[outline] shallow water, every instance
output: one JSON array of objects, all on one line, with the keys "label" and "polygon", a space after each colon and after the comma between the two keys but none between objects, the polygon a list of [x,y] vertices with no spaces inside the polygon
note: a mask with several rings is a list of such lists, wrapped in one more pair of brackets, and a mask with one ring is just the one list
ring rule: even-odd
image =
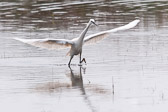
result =
[{"label": "shallow water", "polygon": [[[45,0],[19,0],[15,1],[11,0],[1,0],[0,3],[0,53],[0,109],[4,112],[64,112],[113,112],[167,112],[168,98],[168,68],[168,36],[167,32],[168,24],[168,2],[164,0],[157,1],[153,0],[117,0],[111,1],[107,0],[97,1],[89,1],[53,0],[49,1]],[[73,59],[71,68],[68,68],[67,64],[70,58],[65,56],[69,49],[57,51],[49,51],[24,44],[12,39],[16,37],[23,38],[62,38],[71,39],[78,36],[84,28],[90,18],[94,18],[99,27],[92,26],[86,35],[121,26],[137,18],[141,20],[140,24],[133,29],[112,34],[101,42],[90,46],[84,46],[82,57],[86,57],[87,65],[78,66],[78,56]]]}]

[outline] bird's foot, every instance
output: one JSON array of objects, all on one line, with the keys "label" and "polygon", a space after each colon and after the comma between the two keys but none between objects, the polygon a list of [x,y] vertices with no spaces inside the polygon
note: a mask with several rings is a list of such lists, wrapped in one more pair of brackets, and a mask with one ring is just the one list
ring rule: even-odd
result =
[{"label": "bird's foot", "polygon": [[80,63],[85,62],[86,65],[86,61],[84,57],[81,62],[80,60]]},{"label": "bird's foot", "polygon": [[86,61],[84,57],[81,62],[80,60],[80,63],[77,65],[82,66],[82,64],[84,61],[86,65]]}]

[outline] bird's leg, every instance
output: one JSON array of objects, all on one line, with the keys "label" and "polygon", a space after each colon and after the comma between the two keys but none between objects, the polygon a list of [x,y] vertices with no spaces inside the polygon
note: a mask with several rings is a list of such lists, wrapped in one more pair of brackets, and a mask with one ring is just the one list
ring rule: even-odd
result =
[{"label": "bird's leg", "polygon": [[80,53],[79,63],[81,64],[82,63],[81,58],[81,54],[83,53]]},{"label": "bird's leg", "polygon": [[82,63],[84,61],[86,65],[86,61],[84,57],[81,62]]},{"label": "bird's leg", "polygon": [[84,57],[82,61],[83,62],[84,61],[86,65],[86,61]]},{"label": "bird's leg", "polygon": [[80,53],[80,58],[79,62],[80,64],[84,61],[86,65],[86,61],[84,57],[81,61],[81,54],[83,53]]},{"label": "bird's leg", "polygon": [[79,58],[79,66],[82,66],[81,62],[82,63],[81,59],[81,55],[82,53],[80,51]]},{"label": "bird's leg", "polygon": [[68,64],[69,68],[70,66],[71,61],[73,57],[73,55],[72,57],[71,55],[70,60]]}]

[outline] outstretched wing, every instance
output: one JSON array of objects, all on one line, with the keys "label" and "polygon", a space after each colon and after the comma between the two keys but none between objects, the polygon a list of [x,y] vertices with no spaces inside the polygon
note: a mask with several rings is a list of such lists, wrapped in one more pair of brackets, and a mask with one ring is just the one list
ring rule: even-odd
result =
[{"label": "outstretched wing", "polygon": [[91,43],[95,43],[103,39],[109,35],[110,33],[114,33],[115,32],[129,29],[134,27],[141,21],[139,20],[135,20],[123,26],[113,29],[105,31],[91,35],[88,36],[84,38],[84,43],[91,44]]},{"label": "outstretched wing", "polygon": [[13,38],[16,40],[20,41],[24,43],[30,44],[30,45],[42,48],[49,49],[50,50],[61,49],[69,47],[72,47],[70,46],[74,43],[70,40],[62,39],[48,39],[50,38],[46,39],[27,39]]}]

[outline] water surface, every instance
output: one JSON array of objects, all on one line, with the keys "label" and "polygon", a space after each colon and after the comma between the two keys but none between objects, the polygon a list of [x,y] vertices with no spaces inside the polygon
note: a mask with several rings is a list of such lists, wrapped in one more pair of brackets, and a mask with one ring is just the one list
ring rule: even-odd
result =
[{"label": "water surface", "polygon": [[[168,96],[168,89],[167,85],[168,73],[168,36],[167,32],[168,22],[168,2],[164,0],[157,1],[153,0],[115,0],[111,1],[107,0],[98,1],[56,0],[46,1],[48,0],[1,0],[0,3],[0,63],[0,109],[4,112],[59,112],[116,112],[159,112],[157,111],[167,112]],[[79,36],[87,23],[91,18],[95,19],[98,27],[92,26],[88,31],[87,35],[124,25],[137,18],[141,20],[140,24],[133,29],[112,34],[107,38],[100,42],[91,46],[84,46],[83,52],[82,56],[86,58],[87,64],[80,67],[78,65],[78,56],[73,59],[71,69],[67,65],[69,58],[65,56],[69,49],[57,51],[49,51],[24,44],[12,39],[16,37],[23,38],[61,38],[70,39]]]}]

